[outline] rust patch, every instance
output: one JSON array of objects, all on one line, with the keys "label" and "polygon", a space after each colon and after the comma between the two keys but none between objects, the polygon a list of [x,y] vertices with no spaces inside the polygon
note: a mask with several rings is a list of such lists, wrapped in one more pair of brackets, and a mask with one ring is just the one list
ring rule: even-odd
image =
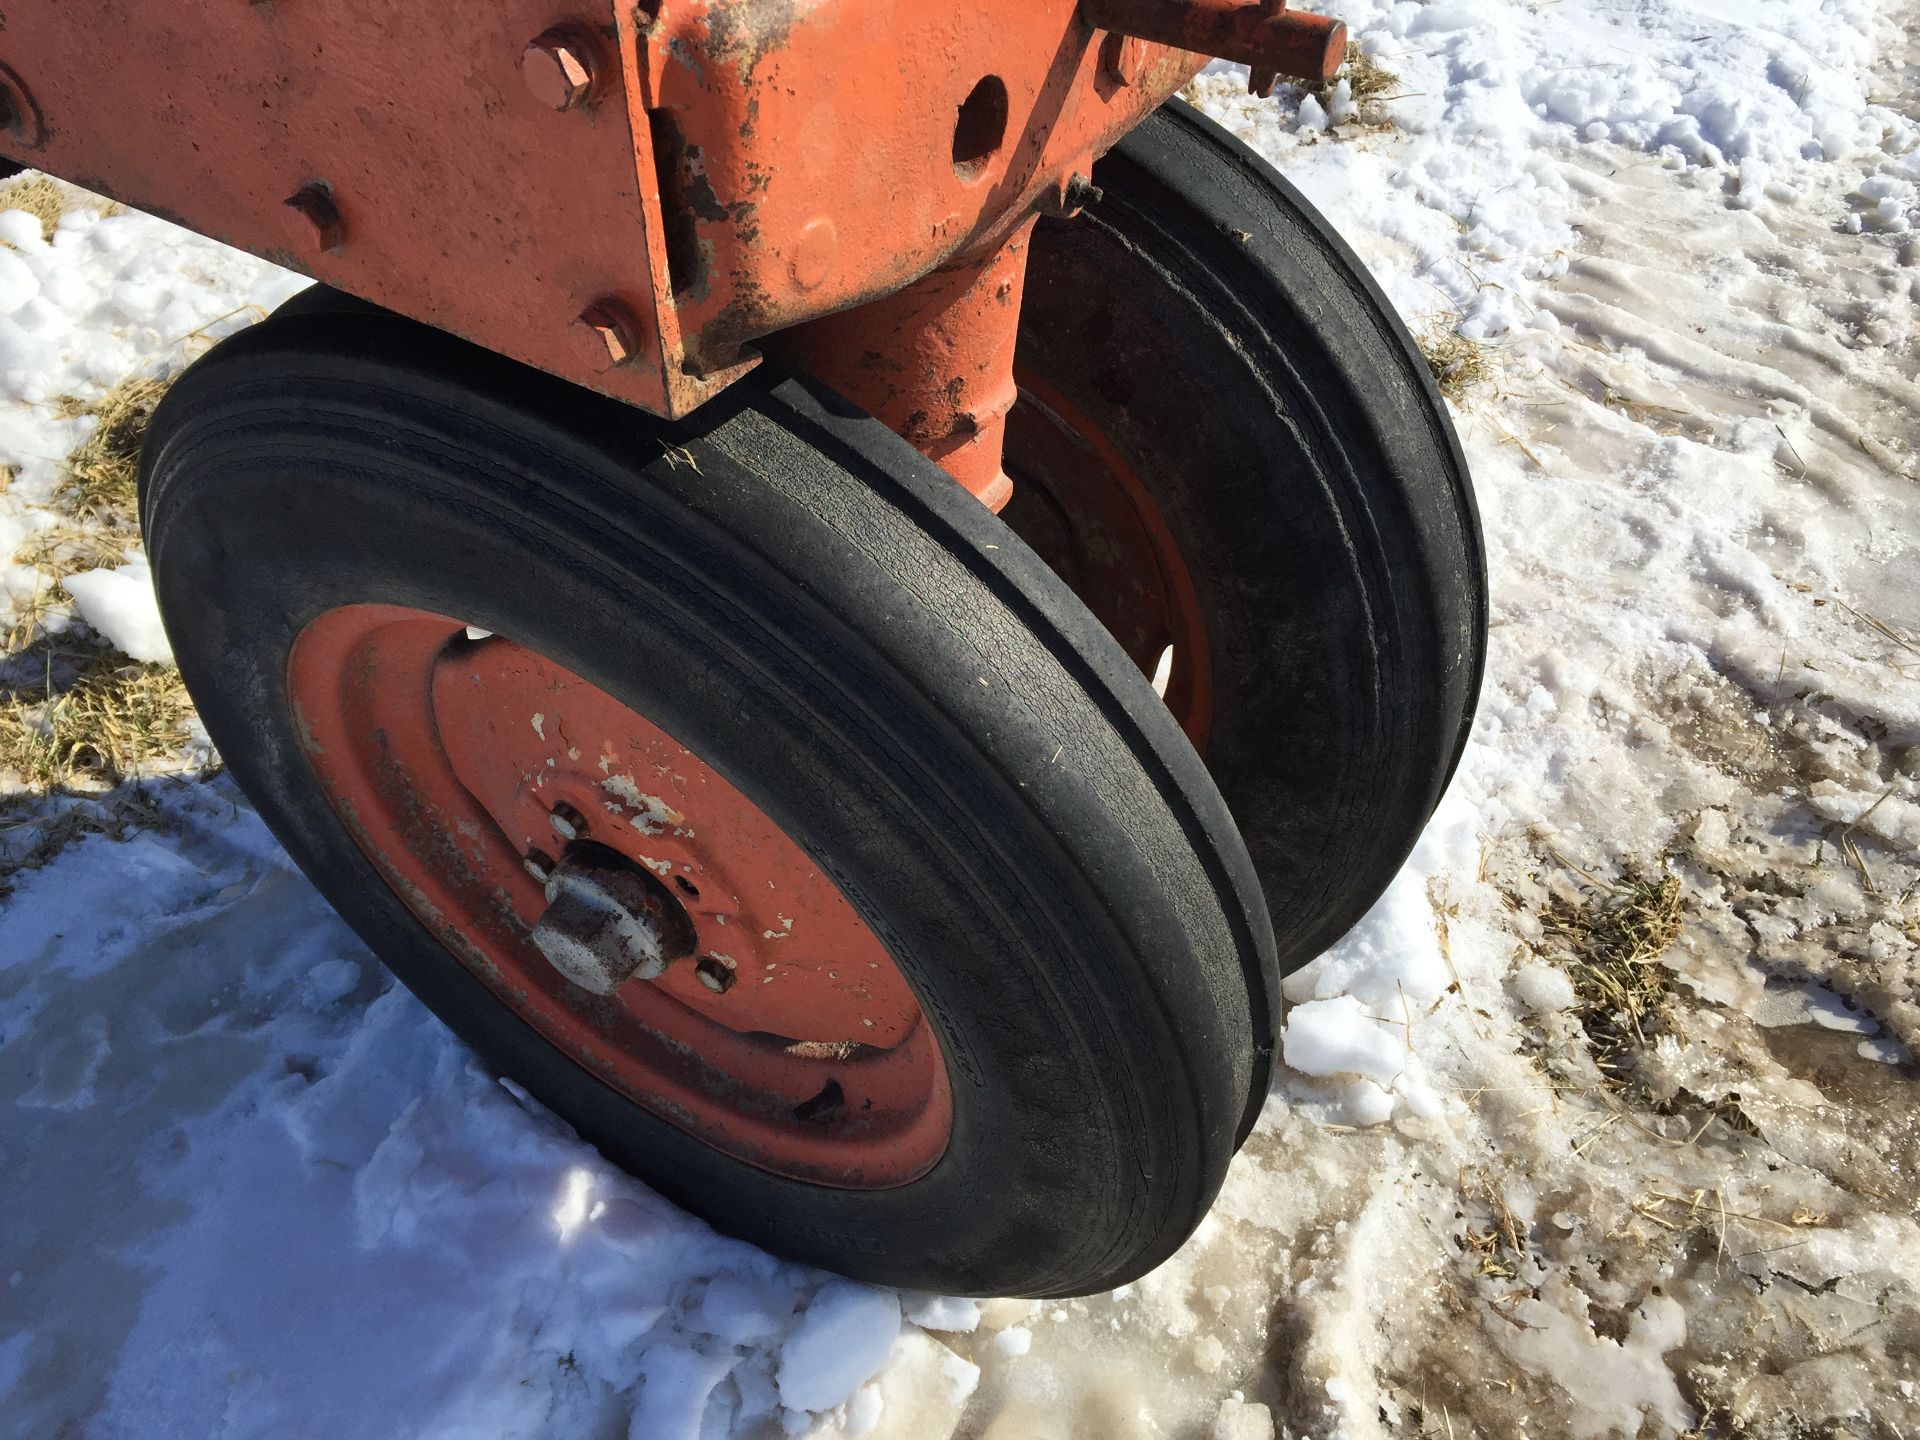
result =
[{"label": "rust patch", "polygon": [[[798,0],[731,0],[708,10],[709,54],[733,67],[744,82],[751,83],[759,66],[768,56],[785,50],[790,34],[803,9]],[[814,0],[806,8],[815,9],[820,0]]]}]

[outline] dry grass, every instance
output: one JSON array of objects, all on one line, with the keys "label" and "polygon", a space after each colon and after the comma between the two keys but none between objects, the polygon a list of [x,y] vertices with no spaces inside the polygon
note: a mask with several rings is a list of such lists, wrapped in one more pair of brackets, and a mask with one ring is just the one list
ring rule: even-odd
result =
[{"label": "dry grass", "polygon": [[34,215],[41,223],[43,238],[51,243],[61,217],[73,209],[96,210],[103,218],[127,213],[123,205],[46,175],[29,174],[0,185],[0,211],[21,210]]},{"label": "dry grass", "polygon": [[43,529],[30,536],[12,558],[14,563],[38,569],[46,581],[30,601],[18,605],[0,640],[0,663],[18,655],[46,633],[48,619],[69,609],[72,599],[61,586],[66,577],[77,572],[123,563],[137,541],[137,468],[140,446],[155,406],[171,382],[149,376],[132,376],[99,400],[91,404],[67,397],[58,406],[66,416],[94,415],[99,424],[65,462],[65,483],[55,500],[64,516],[73,522]]},{"label": "dry grass", "polygon": [[119,383],[100,400],[89,405],[68,401],[69,413],[96,416],[99,425],[66,462],[67,483],[59,497],[63,508],[80,520],[131,523],[136,509],[136,476],[141,443],[156,406],[171,384],[171,378],[139,374]]},{"label": "dry grass", "polygon": [[1388,128],[1392,123],[1384,104],[1398,94],[1402,77],[1381,64],[1370,54],[1356,45],[1349,49],[1347,60],[1331,82],[1308,91],[1330,114],[1335,92],[1343,80],[1348,84],[1350,96],[1357,110],[1356,122],[1370,128]]},{"label": "dry grass", "polygon": [[10,819],[5,806],[0,804],[0,901],[12,894],[18,874],[44,866],[74,841],[97,834],[123,841],[138,833],[160,829],[167,824],[153,796],[142,787],[128,787],[107,797],[78,799],[51,813],[26,814]]},{"label": "dry grass", "polygon": [[65,613],[71,607],[71,598],[57,582],[50,585],[43,584],[30,600],[18,605],[4,633],[0,633],[0,666],[23,653],[34,641],[48,634],[47,623],[52,616]]},{"label": "dry grass", "polygon": [[[177,671],[172,666],[135,662],[108,650],[63,652],[42,641],[42,683],[0,688],[0,771],[10,772],[31,791],[77,793],[103,790],[142,775],[181,746],[193,709]],[[32,654],[14,658],[16,668],[31,670]]]},{"label": "dry grass", "polygon": [[1470,393],[1494,378],[1495,369],[1486,346],[1460,334],[1451,324],[1437,321],[1418,340],[1419,347],[1443,396],[1457,404],[1462,403]]},{"label": "dry grass", "polygon": [[69,575],[96,568],[116,566],[125,562],[131,549],[131,537],[109,530],[57,525],[34,533],[15,554],[14,563],[36,567],[57,585]]},{"label": "dry grass", "polygon": [[1459,1178],[1459,1190],[1464,1199],[1486,1207],[1489,1217],[1485,1229],[1479,1229],[1469,1222],[1465,1231],[1466,1246],[1475,1258],[1477,1274],[1482,1277],[1510,1280],[1521,1278],[1521,1268],[1530,1253],[1526,1227],[1513,1212],[1497,1184],[1482,1171],[1462,1172]]},{"label": "dry grass", "polygon": [[[103,646],[77,646],[43,634],[0,659],[0,739],[0,900],[11,891],[11,876],[46,863],[72,842],[92,833],[120,839],[162,823],[152,799],[138,783],[180,752],[194,708],[174,667],[132,661]],[[38,616],[15,621],[14,631],[38,629]]]},{"label": "dry grass", "polygon": [[1644,1049],[1667,1024],[1674,1000],[1673,975],[1658,961],[1678,939],[1684,926],[1681,880],[1670,874],[1647,875],[1629,866],[1619,881],[1607,883],[1569,865],[1585,882],[1577,899],[1553,898],[1541,912],[1541,922],[1576,990],[1578,1016],[1589,1038],[1596,1064],[1612,1080],[1629,1054]]},{"label": "dry grass", "polygon": [[58,223],[69,207],[67,191],[57,180],[43,175],[31,175],[18,178],[0,187],[0,211],[22,210],[33,215],[40,221],[44,239],[51,241]]},{"label": "dry grass", "polygon": [[31,600],[17,606],[0,639],[0,792],[0,896],[8,891],[8,877],[46,862],[80,836],[102,832],[119,838],[160,823],[153,802],[137,782],[179,756],[194,709],[174,667],[136,662],[97,642],[79,640],[60,622],[73,603],[62,582],[76,572],[124,563],[136,543],[136,471],[141,441],[168,380],[140,374],[124,381],[95,403],[66,399],[59,407],[66,416],[92,415],[99,423],[65,463],[64,482],[53,504],[61,522],[32,533],[13,558],[41,572],[42,584]]}]

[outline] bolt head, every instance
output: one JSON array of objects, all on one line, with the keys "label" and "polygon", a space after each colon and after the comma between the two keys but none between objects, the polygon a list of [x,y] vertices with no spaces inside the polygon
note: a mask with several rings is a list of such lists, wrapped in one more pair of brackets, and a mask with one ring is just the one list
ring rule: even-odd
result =
[{"label": "bolt head", "polygon": [[344,228],[341,215],[327,186],[315,184],[304,187],[284,202],[282,213],[285,232],[296,253],[324,253],[338,248],[344,242]]},{"label": "bolt head", "polygon": [[1139,83],[1145,71],[1146,59],[1146,43],[1136,37],[1117,33],[1109,33],[1101,45],[1100,60],[1102,74],[1113,84],[1124,87]]},{"label": "bolt head", "polygon": [[717,994],[725,993],[733,985],[735,978],[734,968],[711,956],[703,956],[696,962],[695,972],[701,984],[710,991]]},{"label": "bolt head", "polygon": [[571,805],[560,803],[551,808],[549,817],[550,823],[556,834],[565,840],[572,841],[583,837],[587,831],[586,819]]},{"label": "bolt head", "polygon": [[627,363],[635,356],[637,326],[630,312],[616,302],[602,301],[591,306],[574,321],[570,334],[576,355],[585,366],[597,373],[604,373]]},{"label": "bolt head", "polygon": [[1104,193],[1101,187],[1093,183],[1090,177],[1082,174],[1075,174],[1069,179],[1066,190],[1066,197],[1069,207],[1076,212],[1088,205],[1096,204],[1104,198]]},{"label": "bolt head", "polygon": [[1086,174],[1076,173],[1063,178],[1043,194],[1040,203],[1042,213],[1056,218],[1070,219],[1079,215],[1088,205],[1098,203],[1103,197],[1103,191]]},{"label": "bolt head", "polygon": [[548,882],[554,869],[554,862],[548,855],[536,849],[528,852],[523,858],[523,865],[529,875],[544,887]]},{"label": "bolt head", "polygon": [[531,41],[521,55],[520,70],[529,93],[542,104],[556,111],[566,111],[585,105],[591,97],[596,73],[595,57],[590,42],[572,30],[551,30]]}]

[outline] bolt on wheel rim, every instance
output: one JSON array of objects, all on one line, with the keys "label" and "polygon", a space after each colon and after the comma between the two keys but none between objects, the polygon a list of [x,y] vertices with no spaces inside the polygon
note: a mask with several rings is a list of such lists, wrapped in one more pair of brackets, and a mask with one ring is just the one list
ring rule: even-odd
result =
[{"label": "bolt on wheel rim", "polygon": [[[943,1154],[952,1130],[951,1094],[940,1046],[903,973],[835,884],[766,813],[664,730],[556,662],[459,620],[401,607],[353,604],[326,612],[304,627],[289,658],[289,685],[307,756],[343,823],[398,896],[457,959],[557,1048],[634,1102],[740,1160],[797,1179],[844,1188],[890,1188],[924,1175]],[[583,959],[606,925],[608,959]],[[557,952],[586,967],[571,979]]]}]

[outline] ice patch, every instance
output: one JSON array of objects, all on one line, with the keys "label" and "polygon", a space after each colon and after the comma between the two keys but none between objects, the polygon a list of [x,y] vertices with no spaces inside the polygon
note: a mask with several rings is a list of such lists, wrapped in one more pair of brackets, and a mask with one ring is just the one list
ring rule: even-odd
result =
[{"label": "ice patch", "polygon": [[1534,963],[1522,966],[1514,973],[1513,986],[1515,992],[1534,1014],[1544,1015],[1572,1008],[1577,998],[1572,982],[1564,971],[1552,965]]},{"label": "ice patch", "polygon": [[1750,1009],[1751,1018],[1759,1025],[1771,1028],[1809,1024],[1825,1029],[1871,1037],[1877,1035],[1881,1027],[1873,1017],[1850,1006],[1838,995],[1818,983],[1792,986],[1770,987]]},{"label": "ice patch", "polygon": [[[1522,1299],[1510,1309],[1508,1321],[1490,1321],[1487,1328],[1495,1343],[1517,1366],[1548,1377],[1567,1391],[1573,1403],[1565,1415],[1569,1440],[1592,1440],[1611,1434],[1642,1435],[1649,1420],[1668,1427],[1667,1433],[1680,1433],[1697,1418],[1681,1395],[1663,1356],[1686,1342],[1686,1311],[1672,1299],[1652,1296],[1637,1307],[1624,1342],[1595,1335],[1589,1325],[1544,1299]],[[1585,1296],[1564,1296],[1565,1303],[1585,1308]],[[1547,1289],[1556,1296],[1570,1287],[1554,1284]]]},{"label": "ice patch", "polygon": [[1025,1356],[1031,1348],[1033,1336],[1031,1330],[1023,1326],[1011,1326],[999,1332],[994,1338],[994,1347],[1000,1354],[1010,1357]]}]

